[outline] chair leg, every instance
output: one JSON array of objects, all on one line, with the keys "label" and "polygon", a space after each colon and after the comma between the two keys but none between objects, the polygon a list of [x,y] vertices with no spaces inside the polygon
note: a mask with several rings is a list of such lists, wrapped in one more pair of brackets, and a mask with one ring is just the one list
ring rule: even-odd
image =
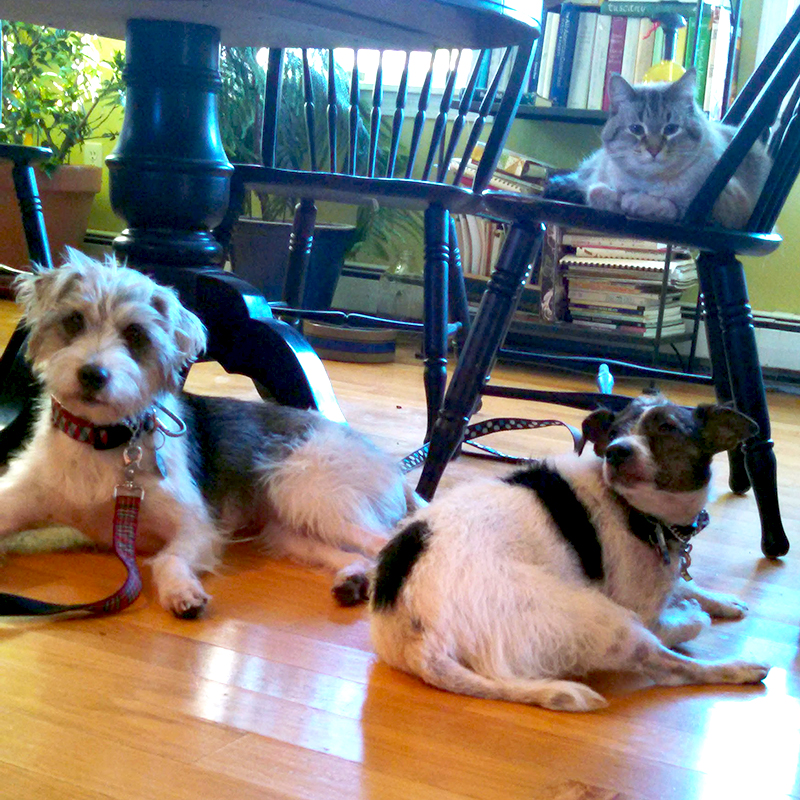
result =
[{"label": "chair leg", "polygon": [[463,440],[464,431],[477,404],[509,326],[527,275],[528,266],[536,255],[542,243],[543,233],[540,227],[531,229],[514,224],[506,239],[496,269],[491,278],[457,364],[430,438],[430,449],[416,490],[426,500],[431,499],[447,464]]},{"label": "chair leg", "polygon": [[[733,397],[721,327],[715,298],[713,294],[713,282],[707,279],[703,288],[703,305],[705,312],[706,333],[712,368],[712,377],[714,382],[716,398],[720,404],[733,404]],[[741,445],[728,452],[729,468],[729,487],[735,494],[745,494],[751,487],[750,480],[747,474],[743,449]]]},{"label": "chair leg", "polygon": [[429,440],[444,397],[447,378],[446,370],[447,362],[448,296],[448,274],[450,267],[449,234],[449,212],[441,205],[435,204],[426,208],[424,220],[425,240],[424,290],[424,379],[427,407],[427,422],[425,440]]},{"label": "chair leg", "polygon": [[288,268],[284,286],[284,299],[291,308],[305,308],[305,284],[313,241],[317,211],[314,199],[302,198],[296,208],[292,232],[290,236]]},{"label": "chair leg", "polygon": [[458,353],[462,349],[470,327],[469,307],[455,224],[451,215],[449,223],[449,241],[448,298],[450,309],[450,315],[453,321],[460,323],[460,327],[456,336],[457,347]]},{"label": "chair leg", "polygon": [[24,356],[26,331],[20,322],[12,335],[0,359],[0,463],[6,462],[11,454],[23,444],[29,434],[35,414],[35,406],[40,390]]},{"label": "chair leg", "polygon": [[780,512],[777,488],[777,472],[768,409],[756,344],[753,322],[742,264],[735,257],[703,254],[698,263],[704,295],[708,285],[711,289],[707,296],[713,296],[718,316],[720,336],[726,357],[727,371],[730,378],[730,389],[735,408],[753,419],[759,426],[759,432],[744,444],[745,463],[756,500],[762,524],[762,552],[771,559],[788,553],[789,544],[783,528]]}]

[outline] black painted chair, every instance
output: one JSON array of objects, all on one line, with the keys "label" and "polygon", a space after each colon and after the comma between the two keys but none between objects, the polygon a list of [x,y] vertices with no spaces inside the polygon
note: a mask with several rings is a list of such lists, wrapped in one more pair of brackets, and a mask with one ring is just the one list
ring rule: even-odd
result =
[{"label": "black painted chair", "polygon": [[[9,454],[22,443],[32,423],[35,402],[40,390],[24,358],[25,329],[19,323],[0,358],[0,463],[6,460]],[[51,157],[50,149],[9,144],[0,144],[0,161],[10,161],[12,165],[12,175],[30,261],[33,265],[49,268],[52,264],[40,199],[33,169],[35,164]]]},{"label": "black painted chair", "polygon": [[[796,12],[729,110],[724,120],[740,128],[680,222],[667,224],[637,220],[575,204],[493,192],[484,194],[484,213],[492,218],[510,222],[512,227],[461,354],[433,432],[430,449],[418,488],[423,497],[431,498],[446,465],[462,441],[464,429],[483,395],[515,397],[588,409],[611,402],[608,397],[578,393],[554,393],[488,385],[490,372],[507,332],[528,267],[542,244],[543,223],[574,226],[604,234],[646,239],[699,249],[698,268],[713,375],[710,379],[719,402],[729,402],[758,423],[759,433],[730,455],[730,487],[737,493],[753,488],[762,524],[762,551],[770,558],[786,554],[789,546],[781,521],[776,482],[776,466],[768,411],[743,269],[738,255],[763,256],[775,251],[782,239],[774,230],[775,222],[800,169],[800,11]],[[745,231],[726,230],[708,221],[715,200],[755,141],[771,127],[769,146],[775,163]],[[551,365],[559,360],[549,355],[543,358]],[[628,398],[614,398],[613,403],[626,403]],[[645,368],[644,375],[657,374]]]},{"label": "black painted chair", "polygon": [[[451,54],[450,69],[426,147],[423,133],[431,92],[433,55],[413,113],[413,124],[405,126],[410,54],[406,54],[405,65],[391,113],[391,125],[381,125],[383,93],[382,55],[374,80],[371,108],[360,110],[359,69],[354,65],[350,82],[347,120],[336,119],[343,100],[337,93],[333,51],[327,52],[328,74],[326,97],[315,97],[309,67],[309,51],[302,50],[304,105],[308,150],[307,164],[301,170],[276,163],[276,135],[281,122],[281,88],[284,51],[273,49],[269,53],[262,147],[262,164],[234,164],[231,209],[216,233],[227,244],[247,189],[301,199],[296,207],[284,299],[286,307],[281,313],[290,317],[369,326],[390,326],[424,331],[425,385],[428,409],[428,432],[440,407],[446,383],[448,335],[468,325],[469,315],[452,213],[473,213],[480,205],[480,194],[489,184],[525,88],[537,31],[533,31],[527,41],[498,53],[486,50],[474,55],[464,50],[463,57],[474,56],[472,68],[459,101],[455,102],[456,65],[463,54]],[[330,201],[355,205],[376,203],[424,212],[424,325],[363,315],[313,311],[301,307],[316,218],[316,201]],[[475,145],[486,132],[486,143],[470,188],[461,183]],[[326,103],[324,140],[326,152],[317,152],[319,126],[314,109]],[[447,119],[453,105],[457,110],[451,123]],[[481,75],[486,81],[484,92],[479,92]]]}]

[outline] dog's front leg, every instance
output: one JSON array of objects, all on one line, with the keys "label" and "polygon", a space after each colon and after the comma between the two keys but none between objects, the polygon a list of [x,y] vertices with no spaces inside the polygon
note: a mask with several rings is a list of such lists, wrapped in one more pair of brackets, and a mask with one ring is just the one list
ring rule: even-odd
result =
[{"label": "dog's front leg", "polygon": [[698,586],[694,581],[690,582],[681,581],[673,593],[673,598],[679,602],[687,600],[695,601],[711,618],[737,620],[744,617],[748,609],[747,604],[732,595],[705,590]]},{"label": "dog's front leg", "polygon": [[663,610],[652,630],[665,647],[672,648],[697,637],[701,631],[710,626],[711,618],[694,599],[687,598],[685,599],[675,599]]},{"label": "dog's front leg", "polygon": [[160,604],[179,618],[195,619],[203,610],[210,598],[203,588],[198,575],[213,568],[216,563],[221,537],[203,508],[184,507],[176,526],[165,547],[150,560],[155,585]]},{"label": "dog's front leg", "polygon": [[46,495],[37,484],[32,475],[17,475],[13,478],[7,474],[0,482],[0,537],[19,531],[27,529],[37,524],[41,524],[47,517]]}]

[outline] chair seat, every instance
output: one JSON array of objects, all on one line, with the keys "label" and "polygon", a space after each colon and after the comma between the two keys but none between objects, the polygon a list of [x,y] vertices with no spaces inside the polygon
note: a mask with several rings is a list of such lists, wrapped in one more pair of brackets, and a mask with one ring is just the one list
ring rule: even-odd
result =
[{"label": "chair seat", "polygon": [[318,201],[330,201],[358,205],[369,204],[376,200],[384,205],[424,211],[432,202],[438,204],[454,213],[476,213],[480,206],[480,197],[465,187],[411,179],[355,176],[341,173],[313,172],[265,167],[260,165],[236,164],[237,177],[246,188],[255,188],[267,192],[302,186],[302,192]]},{"label": "chair seat", "polygon": [[4,143],[0,143],[0,159],[10,160],[16,164],[30,164],[40,162],[52,158],[53,154],[49,148],[45,148]]},{"label": "chair seat", "polygon": [[773,252],[779,247],[782,239],[778,233],[752,233],[708,225],[693,225],[687,222],[670,223],[631,218],[621,214],[594,209],[588,206],[507,192],[486,191],[483,196],[483,212],[492,217],[509,220],[524,220],[528,224],[539,222],[589,229],[607,236],[618,236],[638,238],[713,252],[730,252],[738,255],[763,256]]}]

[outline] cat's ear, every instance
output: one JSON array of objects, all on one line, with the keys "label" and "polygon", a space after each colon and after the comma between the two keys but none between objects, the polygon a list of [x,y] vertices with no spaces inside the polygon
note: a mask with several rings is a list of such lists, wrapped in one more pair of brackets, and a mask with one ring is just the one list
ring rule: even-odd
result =
[{"label": "cat's ear", "polygon": [[635,95],[633,87],[619,74],[613,73],[609,78],[608,88],[610,108],[612,114],[617,112],[620,104],[633,99]]},{"label": "cat's ear", "polygon": [[696,81],[696,70],[690,67],[671,87],[671,91],[676,95],[687,100],[690,104],[694,100]]}]

